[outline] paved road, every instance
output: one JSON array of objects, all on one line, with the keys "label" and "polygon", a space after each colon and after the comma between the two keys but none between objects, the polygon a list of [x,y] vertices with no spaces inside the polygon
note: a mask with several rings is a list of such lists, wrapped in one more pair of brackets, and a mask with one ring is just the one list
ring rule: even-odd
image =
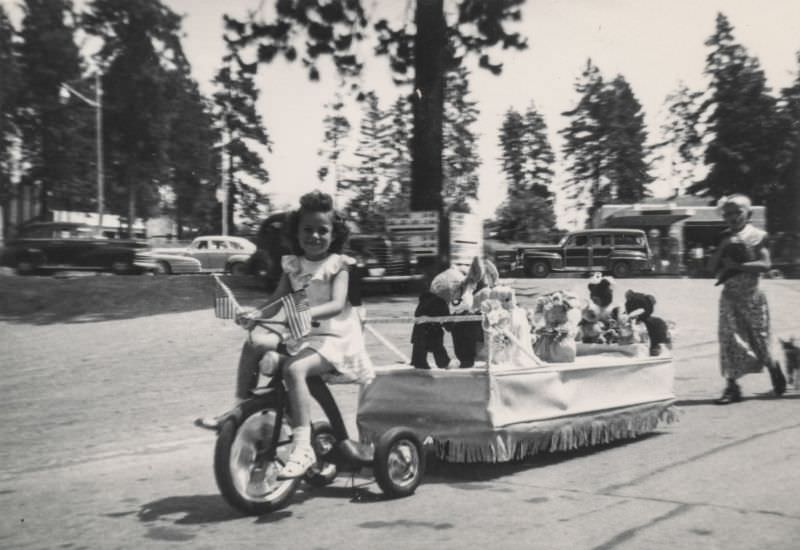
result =
[{"label": "paved road", "polygon": [[[39,325],[0,323],[0,442],[0,548],[158,548],[179,545],[194,548],[401,548],[405,549],[482,547],[559,549],[799,548],[800,536],[800,393],[794,392],[779,400],[770,398],[766,373],[744,378],[745,402],[723,408],[710,404],[720,391],[715,342],[717,289],[707,280],[622,280],[618,296],[629,286],[658,296],[657,311],[678,323],[675,388],[683,414],[680,422],[634,442],[583,451],[537,457],[523,463],[469,466],[436,464],[413,498],[383,501],[378,488],[367,476],[342,477],[331,487],[298,493],[289,508],[258,518],[238,516],[218,495],[211,468],[213,437],[190,426],[195,415],[225,409],[231,396],[233,372],[242,332],[202,311],[116,321]],[[775,331],[779,336],[800,335],[800,282],[766,281]],[[517,280],[523,306],[536,291],[574,286],[582,294],[585,279]],[[394,298],[369,305],[371,314],[404,316],[414,310],[412,298]],[[350,425],[354,427],[355,388],[342,386],[334,389]],[[400,347],[408,351],[408,326],[383,324],[379,328]],[[378,363],[392,362],[392,356],[371,340],[368,345]]]}]

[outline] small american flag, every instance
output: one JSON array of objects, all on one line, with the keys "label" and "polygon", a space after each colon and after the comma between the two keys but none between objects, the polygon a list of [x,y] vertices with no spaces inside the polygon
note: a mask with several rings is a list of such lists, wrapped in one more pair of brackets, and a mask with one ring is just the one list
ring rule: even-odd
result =
[{"label": "small american flag", "polygon": [[310,306],[304,289],[290,294],[281,298],[281,302],[289,329],[293,338],[298,339],[310,333],[312,324],[310,312]]},{"label": "small american flag", "polygon": [[222,319],[234,319],[241,308],[232,292],[220,279],[217,275],[214,275],[215,282],[214,289],[214,312],[216,317]]}]

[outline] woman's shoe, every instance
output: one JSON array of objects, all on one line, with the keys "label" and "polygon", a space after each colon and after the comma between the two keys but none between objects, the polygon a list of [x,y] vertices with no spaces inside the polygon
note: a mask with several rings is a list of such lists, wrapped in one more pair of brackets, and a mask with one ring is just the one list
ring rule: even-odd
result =
[{"label": "woman's shoe", "polygon": [[283,480],[297,478],[302,476],[313,466],[316,461],[316,457],[312,448],[310,447],[296,447],[291,453],[286,463],[277,476],[277,480]]},{"label": "woman's shoe", "polygon": [[786,379],[781,369],[779,362],[775,361],[769,371],[770,377],[775,395],[779,397],[785,393],[787,384]]},{"label": "woman's shoe", "polygon": [[741,401],[741,391],[739,387],[735,382],[729,381],[729,382],[723,393],[721,397],[715,400],[715,404],[724,405],[732,403]]}]

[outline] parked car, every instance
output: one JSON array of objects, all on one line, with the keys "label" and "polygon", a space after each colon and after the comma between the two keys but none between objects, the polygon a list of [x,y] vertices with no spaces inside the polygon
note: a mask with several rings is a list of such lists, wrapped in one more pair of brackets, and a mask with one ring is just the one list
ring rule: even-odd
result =
[{"label": "parked car", "polygon": [[256,245],[243,237],[213,235],[196,237],[186,248],[154,248],[137,256],[137,265],[157,273],[168,274],[210,272],[225,272],[235,274],[246,274],[247,262],[256,249]]},{"label": "parked car", "polygon": [[132,240],[110,239],[102,235],[97,227],[83,223],[67,222],[35,222],[23,226],[16,237],[7,242],[2,252],[2,265],[14,268],[20,275],[26,275],[41,271],[78,270],[110,271],[119,274],[133,273],[138,271],[135,261],[136,253],[147,248],[144,242]]},{"label": "parked car", "polygon": [[632,229],[588,229],[567,233],[557,245],[539,245],[523,247],[520,251],[519,260],[526,274],[536,277],[545,277],[552,272],[586,272],[597,271],[609,273],[620,279],[637,273],[653,271],[653,257],[645,234],[642,230]]},{"label": "parked car", "polygon": [[[390,240],[386,235],[355,233],[350,236],[344,252],[357,260],[355,278],[363,284],[374,286],[380,284],[395,286],[413,284],[424,280],[424,275],[419,269],[417,258],[408,248]],[[263,277],[269,290],[274,288],[281,276],[280,256],[292,253],[283,230],[288,212],[280,212],[271,215],[262,222],[256,237],[257,250],[250,258],[248,265],[248,272]]]}]

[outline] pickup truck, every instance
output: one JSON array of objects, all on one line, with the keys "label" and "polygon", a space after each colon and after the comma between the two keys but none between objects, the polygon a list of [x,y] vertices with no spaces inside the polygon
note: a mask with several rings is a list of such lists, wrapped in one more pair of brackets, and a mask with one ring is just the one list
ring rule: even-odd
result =
[{"label": "pickup truck", "polygon": [[600,272],[609,273],[618,278],[623,278],[639,273],[653,271],[652,254],[645,234],[642,230],[630,229],[588,229],[567,233],[558,244],[548,245],[534,245],[523,247],[519,250],[519,263],[526,274],[541,278],[546,277],[552,272]]}]

